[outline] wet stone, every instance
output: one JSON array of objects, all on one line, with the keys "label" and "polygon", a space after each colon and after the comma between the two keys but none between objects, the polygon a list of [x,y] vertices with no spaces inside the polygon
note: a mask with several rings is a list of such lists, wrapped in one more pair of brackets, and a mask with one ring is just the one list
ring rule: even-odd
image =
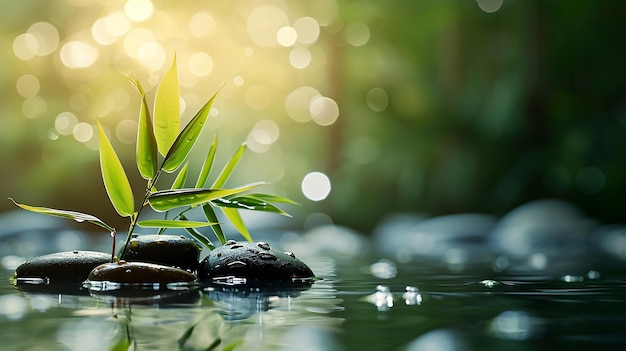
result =
[{"label": "wet stone", "polygon": [[215,249],[200,263],[199,278],[203,279],[218,280],[224,277],[231,277],[244,278],[251,282],[270,281],[292,281],[299,278],[313,278],[314,274],[307,265],[288,252],[281,251],[270,247],[267,243],[233,242],[228,241],[222,246]]},{"label": "wet stone", "polygon": [[197,271],[200,250],[196,244],[192,239],[183,236],[167,235],[140,235],[130,240],[126,253],[121,259],[130,262],[143,262],[163,265],[193,271]]},{"label": "wet stone", "polygon": [[156,283],[163,284],[181,282],[192,282],[198,279],[195,275],[186,271],[174,267],[142,262],[132,262],[120,261],[118,262],[102,264],[92,270],[88,278],[90,282],[102,282],[102,281],[127,284],[137,284]]},{"label": "wet stone", "polygon": [[37,282],[43,284],[80,284],[86,279],[93,268],[104,263],[111,261],[111,254],[91,251],[75,251],[60,252],[37,257],[18,266],[14,276],[17,284]]}]

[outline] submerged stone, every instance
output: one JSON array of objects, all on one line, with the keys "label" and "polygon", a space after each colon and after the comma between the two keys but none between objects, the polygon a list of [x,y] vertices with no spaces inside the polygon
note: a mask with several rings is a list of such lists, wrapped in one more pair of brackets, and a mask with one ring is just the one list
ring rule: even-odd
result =
[{"label": "submerged stone", "polygon": [[230,239],[224,245],[213,250],[200,264],[199,275],[200,279],[209,279],[215,282],[223,281],[227,277],[240,278],[249,283],[253,282],[290,281],[313,278],[314,274],[307,265],[295,257],[294,253],[278,250],[263,242],[254,243],[248,242],[236,242]]},{"label": "submerged stone", "polygon": [[76,251],[72,251],[55,253],[37,257],[18,266],[15,272],[14,276],[16,284],[33,284],[38,285],[61,284],[80,284],[86,279],[94,267],[111,261],[111,255],[105,253],[89,251]]},{"label": "submerged stone", "polygon": [[198,270],[198,265],[200,249],[192,239],[183,236],[165,235],[139,235],[130,239],[126,252],[121,259],[130,262],[145,262],[180,268],[185,270],[194,271]]},{"label": "submerged stone", "polygon": [[164,284],[182,282],[192,282],[198,279],[196,275],[181,269],[163,265],[141,262],[127,262],[122,260],[117,262],[103,264],[98,266],[92,270],[88,277],[90,282],[107,282],[127,284],[138,284],[155,283]]}]

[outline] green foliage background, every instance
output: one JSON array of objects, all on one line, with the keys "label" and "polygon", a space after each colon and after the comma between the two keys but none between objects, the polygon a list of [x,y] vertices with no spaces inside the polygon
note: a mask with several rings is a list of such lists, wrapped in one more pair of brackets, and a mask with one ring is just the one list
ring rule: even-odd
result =
[{"label": "green foliage background", "polygon": [[[389,211],[417,211],[435,214],[474,212],[501,214],[527,201],[545,196],[570,200],[590,215],[608,222],[624,221],[623,196],[626,192],[626,68],[626,47],[621,44],[625,25],[626,1],[506,0],[497,12],[485,13],[474,0],[360,1],[154,1],[155,13],[149,20],[132,24],[158,33],[165,12],[177,30],[157,39],[166,51],[168,64],[176,51],[182,63],[197,49],[213,57],[213,71],[194,86],[183,86],[180,94],[195,93],[199,103],[227,82],[216,104],[220,115],[209,120],[203,150],[209,146],[216,128],[219,132],[223,159],[215,161],[222,165],[259,120],[271,120],[280,127],[280,138],[264,152],[247,154],[232,180],[235,185],[263,179],[274,184],[268,192],[283,195],[304,204],[293,213],[297,223],[316,211],[326,213],[337,223],[367,230]],[[22,202],[93,213],[109,223],[118,220],[108,202],[100,179],[97,150],[64,134],[51,139],[57,114],[68,110],[81,121],[94,125],[98,115],[111,133],[120,120],[135,119],[140,107],[135,91],[118,71],[136,74],[142,82],[164,75],[167,65],[152,73],[124,54],[117,44],[99,47],[98,60],[86,69],[68,69],[59,62],[59,49],[66,41],[87,37],[94,21],[110,12],[123,10],[125,1],[97,2],[79,0],[6,2],[0,15],[0,43],[4,57],[0,72],[0,195],[18,197]],[[246,16],[255,6],[281,7],[291,22],[306,15],[323,22],[317,42],[308,46],[313,58],[307,69],[294,69],[287,59],[292,48],[256,46],[246,31]],[[340,117],[330,126],[295,122],[286,115],[284,98],[298,86],[310,86],[338,102]],[[54,24],[59,31],[59,47],[49,55],[21,61],[13,52],[14,39],[40,20]],[[303,176],[312,171],[325,172],[333,186],[328,198],[320,202],[307,201],[299,189]],[[27,73],[37,77],[41,86],[36,96],[46,101],[44,110],[26,119],[26,98],[16,92],[16,81]],[[217,21],[215,35],[197,39],[184,29],[190,17],[199,12],[210,12]],[[134,148],[111,138],[126,168],[134,170]],[[354,25],[367,25],[369,40],[362,46],[350,45],[349,34]],[[366,97],[373,88],[383,90],[388,100],[374,96]],[[189,103],[183,117],[189,119],[199,106]],[[257,86],[264,87],[261,104],[254,100]],[[82,109],[69,102],[72,97],[85,100]],[[142,183],[138,172],[130,172],[131,183]],[[246,80],[242,86],[231,83],[238,74]],[[0,211],[14,208],[8,200],[0,205]],[[247,48],[254,50],[250,57],[240,54]],[[151,101],[155,89],[145,87]]]}]

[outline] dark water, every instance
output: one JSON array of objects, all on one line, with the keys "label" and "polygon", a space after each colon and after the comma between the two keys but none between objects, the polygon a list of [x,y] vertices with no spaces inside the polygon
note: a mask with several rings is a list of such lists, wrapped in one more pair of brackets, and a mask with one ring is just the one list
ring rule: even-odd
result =
[{"label": "dark water", "polygon": [[328,257],[309,260],[314,270],[325,273],[326,278],[304,291],[251,291],[228,288],[205,291],[171,291],[167,293],[150,293],[142,297],[120,297],[93,294],[80,296],[20,292],[8,283],[5,275],[0,286],[0,323],[2,350],[110,350],[115,343],[131,342],[139,350],[191,350],[222,349],[230,345],[239,350],[458,350],[614,349],[626,343],[626,283],[620,270],[592,271],[588,276],[564,277],[496,276],[478,272],[451,273],[425,264],[397,265],[397,276],[390,279],[375,278],[360,266],[338,263]]},{"label": "dark water", "polygon": [[406,238],[396,238],[400,245],[372,251],[372,242],[348,230],[325,226],[302,237],[292,233],[274,237],[276,244],[297,253],[323,279],[304,290],[273,290],[215,286],[184,289],[106,293],[86,290],[78,294],[61,294],[20,291],[9,283],[10,267],[20,258],[6,253],[6,248],[16,244],[5,234],[0,285],[0,350],[367,350],[614,350],[626,347],[626,265],[619,257],[585,244],[581,250],[552,243],[533,245],[528,256],[503,255],[488,240],[478,241],[467,235],[450,240],[452,231],[441,228],[443,239],[427,245],[448,249],[441,256],[435,252],[406,255]]}]

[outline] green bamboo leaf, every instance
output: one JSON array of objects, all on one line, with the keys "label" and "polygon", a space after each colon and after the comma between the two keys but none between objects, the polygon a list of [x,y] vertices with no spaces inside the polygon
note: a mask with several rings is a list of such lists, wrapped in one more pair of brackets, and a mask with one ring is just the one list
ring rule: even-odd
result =
[{"label": "green bamboo leaf", "polygon": [[127,79],[136,87],[140,94],[142,99],[139,116],[138,125],[136,149],[136,160],[139,171],[143,178],[149,180],[154,178],[157,172],[158,166],[158,153],[156,140],[154,134],[152,122],[146,99],[144,90],[139,81],[134,77],[127,76]]},{"label": "green bamboo leaf", "polygon": [[143,220],[138,222],[137,225],[144,228],[193,228],[210,226],[216,224],[216,223],[197,221],[175,220],[155,219],[150,220]]},{"label": "green bamboo leaf", "polygon": [[41,207],[32,206],[23,204],[17,202],[11,198],[9,198],[15,205],[21,208],[32,212],[74,220],[78,222],[86,222],[91,223],[111,232],[116,230],[98,218],[92,215],[79,212],[55,209],[51,208]]},{"label": "green bamboo leaf", "polygon": [[[210,249],[214,251],[215,247],[211,241],[205,236],[197,230],[194,228],[185,228],[186,231],[195,239],[203,245]],[[188,220],[185,215],[180,215],[181,220],[183,221],[187,221]]]},{"label": "green bamboo leaf", "polygon": [[217,134],[215,134],[212,145],[210,147],[198,178],[196,184],[196,188],[200,188],[204,187],[213,165],[217,147]]},{"label": "green bamboo leaf", "polygon": [[250,194],[246,195],[246,196],[255,198],[263,201],[270,202],[274,202],[285,203],[295,205],[300,205],[300,204],[290,199],[284,197],[268,194],[263,194],[253,193],[255,194]]},{"label": "green bamboo leaf", "polygon": [[258,182],[231,189],[201,189],[193,188],[177,189],[163,190],[149,195],[148,200],[152,208],[156,211],[163,212],[174,208],[186,206],[195,206],[219,198],[240,193],[267,183],[263,182]]},{"label": "green bamboo leaf", "polygon": [[120,216],[126,217],[134,215],[134,200],[131,187],[125,172],[119,159],[98,119],[97,123],[99,138],[100,160],[101,170],[102,176],[107,194],[113,206]]},{"label": "green bamboo leaf", "polygon": [[219,188],[223,187],[241,158],[247,146],[245,143],[238,148],[231,158],[227,163],[213,184],[211,188]]},{"label": "green bamboo leaf", "polygon": [[184,186],[187,178],[189,162],[187,162],[179,172],[177,176],[172,185],[171,189],[182,189]]},{"label": "green bamboo leaf", "polygon": [[164,156],[167,154],[177,137],[180,131],[180,92],[179,83],[176,60],[176,56],[174,56],[173,63],[159,85],[156,92],[154,107],[154,133],[159,153]]},{"label": "green bamboo leaf", "polygon": [[206,121],[207,117],[219,91],[219,89],[202,107],[177,136],[166,156],[163,164],[162,169],[170,173],[176,170],[186,158],[201,132]]},{"label": "green bamboo leaf", "polygon": [[225,216],[226,216],[233,226],[247,241],[252,242],[253,240],[239,213],[237,209],[225,207],[221,207],[221,209]]},{"label": "green bamboo leaf", "polygon": [[239,196],[237,197],[222,198],[211,201],[214,205],[221,207],[234,208],[250,210],[272,212],[280,214],[288,217],[292,217],[290,215],[279,208],[266,201],[250,196]]},{"label": "green bamboo leaf", "polygon": [[211,228],[222,245],[226,242],[226,238],[224,234],[220,224],[219,225],[218,219],[210,203],[205,203],[202,207],[206,219],[210,222],[214,222],[218,223],[210,227]]}]

